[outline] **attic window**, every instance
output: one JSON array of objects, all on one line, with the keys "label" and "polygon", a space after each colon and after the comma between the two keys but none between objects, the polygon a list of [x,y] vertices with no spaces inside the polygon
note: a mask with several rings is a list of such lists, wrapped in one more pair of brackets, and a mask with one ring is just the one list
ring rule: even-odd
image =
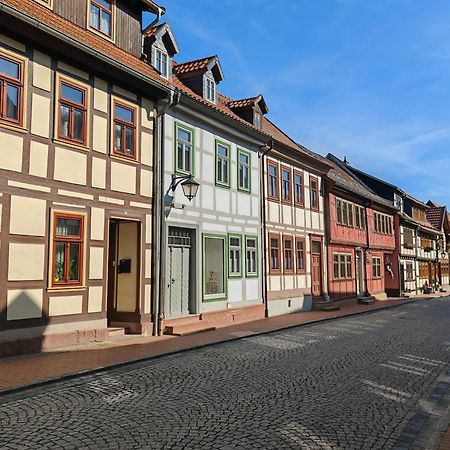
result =
[{"label": "attic window", "polygon": [[160,73],[164,78],[168,78],[168,54],[163,51],[159,49],[155,49],[155,67]]},{"label": "attic window", "polygon": [[206,78],[205,93],[205,98],[210,101],[215,103],[216,99],[216,86],[215,81],[209,78]]},{"label": "attic window", "polygon": [[262,126],[262,115],[258,112],[255,111],[254,114],[254,126],[258,128],[261,128]]}]

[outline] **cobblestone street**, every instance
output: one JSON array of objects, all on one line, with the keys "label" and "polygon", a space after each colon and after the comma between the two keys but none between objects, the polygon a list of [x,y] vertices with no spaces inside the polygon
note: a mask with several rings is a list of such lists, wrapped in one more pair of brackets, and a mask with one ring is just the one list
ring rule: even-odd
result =
[{"label": "cobblestone street", "polygon": [[450,298],[411,304],[398,308],[260,335],[127,366],[121,368],[3,396],[0,400],[0,449],[52,448],[81,449],[119,448],[124,449],[269,449],[330,448],[353,449],[400,448],[399,439],[407,426],[418,413],[439,379],[448,372],[450,352]]}]

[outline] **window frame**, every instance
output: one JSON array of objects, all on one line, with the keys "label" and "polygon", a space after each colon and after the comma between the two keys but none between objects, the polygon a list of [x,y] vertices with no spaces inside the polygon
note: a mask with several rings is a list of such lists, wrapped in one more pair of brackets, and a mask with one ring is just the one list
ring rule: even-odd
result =
[{"label": "window frame", "polygon": [[[0,125],[6,127],[25,129],[25,125],[27,104],[27,92],[28,70],[28,59],[2,48],[0,50],[0,57],[13,63],[19,65],[19,78],[17,79],[11,78],[5,75],[0,75],[0,100],[2,103],[0,106]],[[6,102],[7,96],[5,95],[6,89],[2,86],[5,82],[18,88],[18,120],[10,119],[2,116],[6,108]]]},{"label": "window frame", "polygon": [[381,269],[382,263],[382,258],[379,256],[373,256],[372,259],[372,279],[382,279],[382,273]]},{"label": "window frame", "polygon": [[[277,162],[268,160],[267,163],[267,198],[270,200],[279,202],[280,198],[280,183],[279,176],[280,178],[279,163]],[[271,187],[271,180],[270,167],[274,167],[276,171],[275,175],[275,179],[276,195],[272,195],[270,187]]]},{"label": "window frame", "polygon": [[[168,79],[169,77],[169,61],[170,61],[168,53],[164,50],[158,47],[154,47],[154,67],[160,74],[163,78]],[[159,53],[166,58],[166,72],[164,73],[159,70],[157,62],[158,62],[158,53]],[[161,60],[161,66],[162,64],[162,58]]]},{"label": "window frame", "polygon": [[[174,161],[175,165],[174,169],[174,173],[183,175],[190,174],[195,177],[195,128],[191,127],[180,122],[176,121],[174,126],[175,128],[174,151]],[[178,129],[180,129],[191,134],[191,140],[190,144],[191,146],[190,157],[190,171],[185,170],[178,167]]]},{"label": "window frame", "polygon": [[[307,270],[307,258],[306,239],[303,237],[296,237],[295,240],[295,251],[296,273],[299,274],[306,274]],[[298,261],[299,261],[298,257],[299,251],[298,247],[298,243],[303,243],[303,248],[302,252],[303,256],[303,269],[299,267]]]},{"label": "window frame", "polygon": [[[203,233],[202,238],[202,254],[203,258],[202,271],[202,298],[204,303],[210,302],[221,301],[229,299],[228,298],[228,248],[227,243],[228,239],[226,234]],[[216,294],[206,294],[206,239],[218,239],[223,241],[224,256],[223,267],[223,278],[224,292]]]},{"label": "window frame", "polygon": [[[346,252],[332,252],[332,266],[333,268],[332,273],[333,277],[333,281],[349,281],[353,279],[353,254]],[[337,266],[337,277],[335,270]],[[348,269],[350,263],[350,272]]]},{"label": "window frame", "polygon": [[[57,94],[55,98],[56,105],[55,110],[55,115],[57,115],[55,122],[55,141],[73,146],[80,147],[85,149],[89,147],[89,130],[91,113],[90,112],[90,95],[91,91],[89,85],[59,73],[57,73],[56,82],[57,89],[56,90]],[[61,135],[61,128],[62,124],[61,109],[62,104],[70,108],[82,109],[83,111],[83,140],[81,141]],[[84,105],[80,108],[80,104],[66,100],[62,100],[62,84],[84,92]],[[69,118],[69,124],[70,132],[73,131],[71,126],[73,114],[71,114]]]},{"label": "window frame", "polygon": [[[319,181],[318,177],[310,175],[309,189],[310,191],[310,209],[313,211],[320,211],[320,188]],[[316,192],[317,198],[317,204],[316,207],[313,203],[313,192]],[[312,188],[313,182],[317,185],[315,190]]]},{"label": "window frame", "polygon": [[[225,188],[230,189],[231,185],[231,144],[227,143],[224,141],[217,139],[215,141],[215,185],[221,187]],[[218,164],[219,160],[223,160],[227,161],[227,177],[228,181],[226,182],[218,179]],[[219,155],[218,150],[219,146],[227,149],[227,157],[222,157],[224,156]]]},{"label": "window frame", "polygon": [[[236,279],[243,278],[243,251],[242,253],[243,245],[243,240],[241,234],[233,233],[229,233],[228,236],[227,249],[228,247],[228,278],[232,279]],[[231,262],[230,264],[232,250],[237,250],[235,249],[239,248],[239,273],[235,272],[231,272]],[[231,245],[231,239],[239,239],[239,247]]]},{"label": "window frame", "polygon": [[40,4],[45,7],[52,10],[53,8],[53,0],[35,0],[36,3]]},{"label": "window frame", "polygon": [[[215,104],[217,100],[217,85],[214,79],[209,76],[205,76],[204,89],[204,98],[208,101]],[[214,97],[212,98],[211,99],[208,95],[209,91],[211,91]],[[212,90],[211,90],[211,86],[213,87]]]},{"label": "window frame", "polygon": [[[138,130],[139,116],[138,118],[139,109],[137,105],[136,105],[113,96],[112,99],[111,124],[112,128],[112,137],[111,154],[116,157],[131,161],[136,161],[138,158]],[[123,152],[116,151],[115,132],[115,126],[117,123],[125,127],[132,128],[133,132],[133,155],[128,155]],[[133,111],[134,123],[130,123],[122,119],[115,119],[115,109],[117,105],[125,109]],[[126,140],[125,128],[123,128],[121,137]]]},{"label": "window frame", "polygon": [[253,110],[253,123],[256,128],[261,129],[262,127],[262,118],[263,116],[261,112]]},{"label": "window frame", "polygon": [[[363,230],[366,228],[365,225],[365,210],[364,206],[359,205],[355,204],[354,212],[355,214],[355,219],[354,224],[355,228],[360,229],[358,230]],[[358,224],[359,221],[359,226]]]},{"label": "window frame", "polygon": [[[300,170],[294,168],[293,171],[292,185],[293,187],[293,199],[294,205],[300,207],[304,207],[305,203],[305,199],[304,172]],[[296,176],[300,176],[301,178],[300,190],[301,198],[299,202],[296,197],[297,189]]]},{"label": "window frame", "polygon": [[[100,30],[91,25],[90,15],[91,7],[92,2],[97,3],[95,6],[99,7],[101,12],[104,8],[98,4],[96,0],[87,0],[87,9],[86,28],[97,35],[103,38],[112,42],[115,42],[116,28],[116,0],[105,0],[111,3],[111,35],[107,35]],[[101,14],[100,19],[101,21]]]},{"label": "window frame", "polygon": [[376,211],[374,211],[373,222],[374,222],[373,231],[376,233],[388,236],[392,236],[393,230],[392,220],[392,216]]},{"label": "window frame", "polygon": [[[250,235],[246,234],[244,237],[245,241],[245,277],[248,278],[257,278],[259,275],[259,243],[258,236],[256,235]],[[255,267],[256,271],[255,272],[251,272],[248,270],[247,259],[248,246],[247,242],[250,238],[255,240]]]},{"label": "window frame", "polygon": [[351,202],[346,200],[339,197],[335,197],[336,218],[336,222],[338,225],[352,228],[356,228],[356,220],[354,216],[354,212],[356,215],[356,210],[359,205],[354,204]]},{"label": "window frame", "polygon": [[[274,275],[279,275],[282,273],[281,266],[281,239],[280,234],[276,233],[269,233],[268,236],[268,243],[269,255],[268,259],[269,265],[269,274]],[[272,247],[272,239],[276,239],[278,241],[277,252],[278,264],[278,268],[273,268],[272,265],[272,250],[276,247]]]},{"label": "window frame", "polygon": [[[281,202],[285,204],[292,204],[292,169],[289,167],[285,165],[281,165],[280,170],[280,184],[281,184],[280,188]],[[288,175],[288,182],[287,180],[288,186],[288,196],[289,197],[285,198],[285,181],[283,176],[286,172]]]},{"label": "window frame", "polygon": [[[408,262],[408,260],[405,264],[405,271],[404,269],[405,277],[405,281],[407,282],[411,282],[415,280],[415,276],[414,275],[415,272],[414,267],[414,263],[412,262]],[[411,268],[411,270],[409,272],[408,267],[409,265]]]},{"label": "window frame", "polygon": [[[284,235],[282,236],[283,266],[283,273],[286,274],[293,274],[295,271],[295,256],[296,256],[294,244],[294,239],[292,235]],[[290,249],[291,257],[290,255],[291,261],[291,268],[287,268],[286,260],[287,262],[286,253],[286,242],[290,242],[291,246]]]},{"label": "window frame", "polygon": [[[237,148],[237,187],[238,191],[247,193],[251,193],[252,189],[251,183],[252,179],[251,174],[252,169],[252,165],[251,152],[241,148]],[[241,187],[240,182],[240,169],[243,164],[240,160],[240,155],[242,154],[248,156],[248,189]]]},{"label": "window frame", "polygon": [[[51,227],[49,251],[49,268],[48,272],[49,276],[49,282],[48,284],[49,290],[67,290],[84,288],[85,279],[86,253],[87,238],[86,233],[87,216],[83,213],[60,210],[51,210]],[[76,243],[80,245],[79,262],[79,275],[78,280],[74,281],[55,282],[55,278],[56,246],[57,242],[64,242],[66,246],[72,243]],[[80,232],[79,236],[65,236],[62,238],[58,238],[56,233],[57,219],[59,218],[73,219],[80,220]],[[66,277],[67,262],[65,262],[64,274]]]},{"label": "window frame", "polygon": [[[414,230],[410,228],[404,227],[403,228],[403,246],[405,249],[412,250],[414,249]],[[407,236],[410,236],[410,240],[409,237],[407,240]]]}]

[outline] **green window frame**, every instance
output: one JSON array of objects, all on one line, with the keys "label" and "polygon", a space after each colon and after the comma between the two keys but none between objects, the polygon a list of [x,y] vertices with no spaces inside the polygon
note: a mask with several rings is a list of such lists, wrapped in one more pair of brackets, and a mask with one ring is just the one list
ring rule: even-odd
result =
[{"label": "green window frame", "polygon": [[[246,192],[247,193],[251,193],[251,153],[248,151],[242,149],[238,149],[237,161],[238,161],[237,169],[238,191]],[[246,188],[245,183],[242,182],[246,179],[244,177],[247,170],[247,186]],[[247,162],[245,162],[245,157],[247,158]],[[241,161],[241,156],[244,157]]]},{"label": "green window frame", "polygon": [[230,184],[231,172],[230,168],[231,150],[231,146],[223,141],[217,140],[215,142],[215,177],[216,185],[227,188],[230,188]]},{"label": "green window frame", "polygon": [[[227,235],[218,234],[204,233],[202,236],[202,251],[203,257],[202,266],[203,302],[212,302],[216,301],[227,300],[228,296],[228,254]],[[218,255],[207,255],[207,243],[213,240],[218,241],[222,241],[222,264],[219,263]],[[213,292],[218,290],[221,280],[223,284],[222,292]]]},{"label": "green window frame", "polygon": [[243,256],[242,249],[243,247],[242,236],[238,234],[228,234],[228,274],[229,278],[241,278],[243,275]]},{"label": "green window frame", "polygon": [[[190,174],[194,175],[194,163],[195,159],[194,155],[195,149],[195,129],[180,123],[176,121],[175,126],[175,139],[174,150],[175,172],[181,174]],[[188,157],[186,157],[186,151],[189,149]],[[187,134],[188,139],[185,139]],[[187,133],[184,135],[181,133]]]},{"label": "green window frame", "polygon": [[[245,235],[245,274],[246,278],[254,278],[258,277],[259,273],[259,256],[258,235]],[[251,241],[254,240],[255,242],[254,246],[249,246],[249,241]],[[255,254],[254,255],[254,272],[253,269],[252,259],[251,255]]]}]

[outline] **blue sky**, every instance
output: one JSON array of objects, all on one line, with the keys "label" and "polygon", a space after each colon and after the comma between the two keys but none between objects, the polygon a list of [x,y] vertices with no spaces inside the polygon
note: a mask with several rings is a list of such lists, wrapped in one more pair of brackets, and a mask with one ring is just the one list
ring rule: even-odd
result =
[{"label": "blue sky", "polygon": [[181,51],[176,60],[182,62],[217,53],[226,76],[218,90],[234,99],[263,94],[270,110],[268,117],[300,143],[323,155],[330,152],[341,158],[346,156],[353,165],[391,182],[424,201],[430,199],[450,205],[450,26],[450,2],[446,0],[379,0],[371,2],[363,0],[160,0],[167,10],[165,18],[171,25]]}]

